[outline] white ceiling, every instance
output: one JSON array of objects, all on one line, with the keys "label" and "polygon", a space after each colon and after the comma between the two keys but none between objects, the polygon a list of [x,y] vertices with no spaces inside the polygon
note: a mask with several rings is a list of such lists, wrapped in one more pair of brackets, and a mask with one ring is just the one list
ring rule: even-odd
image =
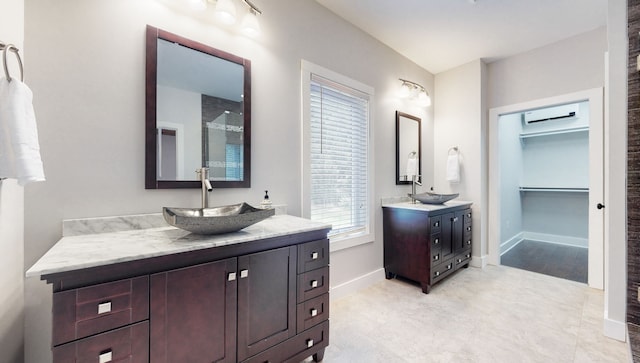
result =
[{"label": "white ceiling", "polygon": [[420,0],[315,0],[319,3],[434,74],[447,70],[480,58],[488,62],[520,53],[562,40],[606,25],[607,0],[476,0]]}]

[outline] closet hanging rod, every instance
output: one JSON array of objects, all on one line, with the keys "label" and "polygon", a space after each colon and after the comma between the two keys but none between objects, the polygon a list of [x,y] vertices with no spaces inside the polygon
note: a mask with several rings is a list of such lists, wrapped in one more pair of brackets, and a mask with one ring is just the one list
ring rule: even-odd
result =
[{"label": "closet hanging rod", "polygon": [[17,59],[20,71],[20,77],[21,81],[24,81],[24,70],[22,61],[19,52],[19,48],[12,44],[8,44],[0,41],[0,49],[2,53],[4,71],[7,81],[11,82],[12,79],[9,72],[7,61],[7,51],[13,51]]}]

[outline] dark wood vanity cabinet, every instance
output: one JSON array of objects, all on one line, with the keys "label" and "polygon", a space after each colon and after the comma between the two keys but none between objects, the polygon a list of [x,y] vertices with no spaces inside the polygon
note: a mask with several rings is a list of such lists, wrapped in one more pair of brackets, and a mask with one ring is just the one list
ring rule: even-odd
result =
[{"label": "dark wood vanity cabinet", "polygon": [[[105,266],[69,276],[46,276],[54,285],[53,314],[53,362],[109,362],[114,361],[167,363],[182,362],[299,362],[312,355],[315,361],[322,360],[329,336],[329,243],[327,239],[301,240],[288,236],[280,241],[276,239],[252,242],[252,247],[241,246],[213,249],[207,253],[168,256],[112,267],[111,271]],[[106,279],[141,271],[149,272],[140,276],[93,284],[88,282],[97,279]],[[164,265],[166,270],[153,272]]]},{"label": "dark wood vanity cabinet", "polygon": [[384,254],[384,261],[385,275],[389,279],[397,275],[419,282],[424,293],[429,293],[431,286],[448,276],[456,270],[462,267],[468,267],[471,257],[472,237],[471,210],[468,205],[460,205],[433,210],[391,207],[383,206]]}]

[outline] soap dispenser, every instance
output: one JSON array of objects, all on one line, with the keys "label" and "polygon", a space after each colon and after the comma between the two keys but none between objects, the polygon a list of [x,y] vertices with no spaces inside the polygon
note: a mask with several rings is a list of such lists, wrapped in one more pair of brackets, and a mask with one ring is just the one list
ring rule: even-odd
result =
[{"label": "soap dispenser", "polygon": [[265,190],[265,193],[264,198],[260,205],[261,205],[261,208],[266,209],[271,209],[272,207],[272,203],[269,198],[268,194],[268,190]]}]

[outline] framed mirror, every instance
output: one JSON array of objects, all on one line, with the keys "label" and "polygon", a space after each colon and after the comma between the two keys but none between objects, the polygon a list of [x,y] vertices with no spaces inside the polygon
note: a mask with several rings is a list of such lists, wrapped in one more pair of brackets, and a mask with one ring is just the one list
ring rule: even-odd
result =
[{"label": "framed mirror", "polygon": [[209,168],[209,178],[213,188],[250,188],[251,168],[250,158],[251,134],[251,65],[248,60],[151,26],[147,26],[146,43],[146,56],[145,189],[180,188],[200,188],[201,184],[195,171],[203,166]]},{"label": "framed mirror", "polygon": [[413,175],[417,175],[417,179],[420,183],[422,178],[421,161],[421,119],[416,117],[396,110],[396,185],[407,184],[412,184],[412,179]]}]

